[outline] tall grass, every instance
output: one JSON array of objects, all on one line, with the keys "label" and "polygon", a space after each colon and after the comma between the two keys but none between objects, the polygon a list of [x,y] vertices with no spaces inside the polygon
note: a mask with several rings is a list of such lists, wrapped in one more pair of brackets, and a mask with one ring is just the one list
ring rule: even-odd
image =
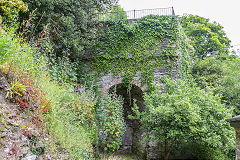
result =
[{"label": "tall grass", "polygon": [[[85,125],[79,118],[79,114],[84,114],[81,112],[76,112],[74,108],[79,104],[76,103],[83,101],[92,101],[91,97],[93,96],[88,93],[83,91],[77,95],[74,91],[73,87],[67,87],[63,85],[59,85],[56,81],[52,80],[48,73],[47,62],[43,56],[36,58],[34,55],[34,50],[27,44],[23,42],[19,42],[18,38],[13,34],[13,31],[5,31],[0,28],[0,69],[4,70],[6,66],[13,66],[17,68],[22,72],[29,72],[33,78],[36,86],[40,88],[45,92],[47,97],[51,102],[51,106],[50,110],[47,114],[43,114],[48,118],[47,124],[49,131],[50,135],[57,137],[58,141],[62,148],[67,149],[70,153],[70,159],[91,159],[92,155],[91,135],[91,128],[89,125]],[[18,73],[14,73],[15,75],[20,74]]]}]

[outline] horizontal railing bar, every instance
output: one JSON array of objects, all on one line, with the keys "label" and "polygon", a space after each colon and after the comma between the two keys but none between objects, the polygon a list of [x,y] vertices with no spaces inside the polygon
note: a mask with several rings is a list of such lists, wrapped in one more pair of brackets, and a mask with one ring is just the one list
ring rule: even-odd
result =
[{"label": "horizontal railing bar", "polygon": [[172,7],[168,7],[166,8],[158,8],[150,9],[146,9],[132,10],[126,11],[124,12],[137,11],[148,10],[152,10],[165,9],[172,9]]},{"label": "horizontal railing bar", "polygon": [[[172,7],[168,7],[166,8],[161,8],[149,9],[133,10],[127,11],[111,12],[98,13],[94,14],[98,16],[98,21],[99,20],[106,20],[108,18],[113,19],[117,19],[122,17],[122,14],[125,14],[126,18],[130,20],[133,19],[138,19],[151,14],[156,15],[173,15],[173,16],[175,15],[174,8]],[[100,16],[102,16],[100,19],[99,15]]]}]

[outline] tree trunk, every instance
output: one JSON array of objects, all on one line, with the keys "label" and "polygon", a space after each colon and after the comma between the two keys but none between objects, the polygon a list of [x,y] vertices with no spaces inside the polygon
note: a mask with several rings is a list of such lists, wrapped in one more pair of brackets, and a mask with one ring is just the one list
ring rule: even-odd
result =
[{"label": "tree trunk", "polygon": [[176,137],[171,144],[170,149],[169,146],[169,142],[167,138],[165,140],[164,154],[164,160],[168,160],[170,154],[176,142]]},{"label": "tree trunk", "polygon": [[164,160],[168,160],[169,154],[168,141],[167,137],[165,140],[164,154]]}]

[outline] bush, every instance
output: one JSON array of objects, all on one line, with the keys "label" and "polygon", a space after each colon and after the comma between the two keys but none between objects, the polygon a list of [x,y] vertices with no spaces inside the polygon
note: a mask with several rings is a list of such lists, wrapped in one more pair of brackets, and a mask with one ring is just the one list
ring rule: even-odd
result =
[{"label": "bush", "polygon": [[239,73],[240,65],[240,59],[238,56],[234,55],[211,55],[213,56],[205,57],[204,59],[196,61],[192,69],[192,73],[191,73],[196,80],[196,81],[201,88],[205,88],[209,86],[214,88],[215,94],[218,94],[222,96],[221,98],[223,103],[224,103],[228,106],[234,106],[235,108],[235,113],[237,116],[240,112],[239,109],[240,97],[239,99],[240,83],[239,85],[240,79]]},{"label": "bush", "polygon": [[114,94],[110,94],[110,95],[105,96],[100,99],[97,105],[96,112],[96,118],[98,126],[99,138],[99,145],[105,149],[103,150],[113,151],[113,152],[119,149],[122,141],[122,136],[125,130],[125,127],[123,115],[123,100],[118,97]]},{"label": "bush", "polygon": [[232,110],[225,107],[220,101],[220,97],[213,95],[212,90],[204,91],[199,88],[192,82],[185,82],[181,80],[174,81],[167,79],[164,81],[165,85],[165,92],[162,92],[160,88],[150,93],[144,97],[145,101],[146,109],[141,115],[142,128],[146,131],[147,138],[153,139],[159,142],[160,146],[164,147],[164,159],[168,159],[173,148],[181,146],[180,142],[184,141],[188,144],[196,144],[197,149],[192,151],[193,157],[200,154],[195,152],[200,150],[204,151],[206,150],[209,152],[202,152],[201,155],[202,155],[201,159],[218,159],[227,158],[227,153],[234,148],[234,132],[230,125],[226,120],[226,119],[231,117]]},{"label": "bush", "polygon": [[43,67],[46,67],[43,56],[38,59],[35,59],[32,54],[31,48],[25,44],[20,44],[10,31],[7,32],[3,30],[0,30],[0,50],[1,48],[0,55],[1,59],[0,63],[2,64],[0,68],[2,73],[7,76],[12,85],[8,90],[8,94],[9,94],[8,98],[17,103],[20,110],[29,109],[33,109],[38,108],[42,110],[47,112],[50,108],[50,100],[46,96],[47,93],[43,92],[41,88],[37,82],[40,76],[46,74],[46,69]]},{"label": "bush", "polygon": [[28,6],[21,0],[1,0],[0,3],[0,21],[4,20],[3,21],[5,24],[13,26],[15,24],[16,24],[19,12],[26,12],[28,10]]}]

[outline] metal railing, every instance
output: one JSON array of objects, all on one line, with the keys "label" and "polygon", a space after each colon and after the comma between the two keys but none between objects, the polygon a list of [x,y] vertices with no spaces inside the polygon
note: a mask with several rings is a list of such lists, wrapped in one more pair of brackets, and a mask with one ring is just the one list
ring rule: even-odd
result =
[{"label": "metal railing", "polygon": [[96,18],[101,21],[110,20],[122,20],[120,19],[134,20],[139,19],[145,16],[150,15],[160,15],[173,16],[175,15],[174,8],[172,7],[167,7],[169,8],[164,8],[148,9],[136,10],[120,12],[114,12],[100,13],[96,14]]}]

